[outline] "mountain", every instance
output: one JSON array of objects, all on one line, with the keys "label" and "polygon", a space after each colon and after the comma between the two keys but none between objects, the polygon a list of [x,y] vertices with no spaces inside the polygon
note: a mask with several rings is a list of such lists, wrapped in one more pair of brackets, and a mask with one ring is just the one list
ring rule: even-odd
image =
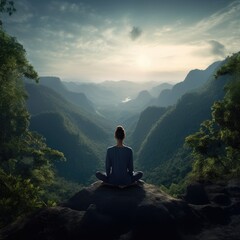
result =
[{"label": "mountain", "polygon": [[169,83],[162,83],[154,87],[149,91],[152,96],[157,97],[158,97],[163,90],[170,89],[174,86],[173,85]]},{"label": "mountain", "polygon": [[69,82],[71,83],[66,82],[64,83],[67,88],[72,91],[79,92],[83,92],[96,106],[101,108],[104,107],[114,106],[120,104],[124,100],[128,98],[131,99],[135,99],[141,91],[145,90],[149,90],[158,84],[155,82],[139,83],[128,81],[121,80],[123,81],[105,81],[101,83],[77,83]]},{"label": "mountain", "polygon": [[226,184],[201,184],[197,183],[189,185],[183,200],[177,199],[170,196],[164,192],[158,187],[146,183],[122,189],[102,185],[100,180],[83,189],[77,193],[67,201],[54,207],[47,207],[39,210],[24,219],[19,219],[14,223],[0,230],[0,236],[2,240],[22,239],[27,240],[35,239],[40,240],[48,239],[55,240],[75,240],[80,239],[91,240],[96,239],[119,240],[144,240],[149,239],[156,240],[160,239],[179,240],[216,239],[220,240],[233,239],[239,240],[240,228],[240,222],[239,207],[240,201],[239,194],[240,190],[239,185],[239,181],[234,182],[230,181]]},{"label": "mountain", "polygon": [[[101,139],[102,133],[104,138],[106,136],[103,129],[109,130],[110,123],[98,115],[94,113],[90,113],[72,104],[61,95],[56,92],[48,87],[37,84],[24,84],[28,94],[28,98],[27,105],[29,112],[33,115],[46,112],[55,112],[62,113],[66,114],[71,117],[72,121],[86,134],[96,139],[96,138]],[[92,130],[96,131],[93,135],[91,132]]]},{"label": "mountain", "polygon": [[114,103],[119,101],[119,97],[117,100],[114,93],[103,86],[99,85],[101,84],[91,83],[86,83],[68,82],[63,82],[64,85],[71,91],[79,93],[84,93],[95,105],[100,106],[106,106],[111,105],[114,101]]},{"label": "mountain", "polygon": [[127,98],[128,96],[131,100],[132,99],[136,98],[139,93],[140,92],[144,90],[149,90],[153,87],[157,85],[157,83],[155,82],[143,82],[143,83],[127,81],[126,80],[122,80],[120,81],[106,81],[99,84],[99,85],[103,86],[109,90],[115,93],[116,95],[121,97],[121,101]]},{"label": "mountain", "polygon": [[95,170],[101,165],[101,162],[104,157],[104,151],[107,146],[107,142],[109,138],[108,131],[108,124],[103,125],[98,115],[86,115],[85,111],[80,111],[78,107],[70,103],[59,94],[48,87],[36,84],[26,84],[26,89],[29,97],[27,101],[27,106],[28,110],[32,116],[30,126],[31,130],[36,131],[44,136],[48,145],[53,148],[62,151],[65,155],[68,161],[59,163],[56,166],[61,176],[62,176],[68,179],[84,183],[93,175]]},{"label": "mountain", "polygon": [[204,87],[195,92],[184,94],[175,106],[171,107],[161,118],[156,121],[144,141],[143,141],[138,154],[138,164],[151,175],[155,170],[155,177],[150,178],[155,182],[162,183],[155,179],[156,175],[161,175],[155,169],[159,167],[168,174],[165,169],[169,164],[170,159],[172,159],[174,155],[178,153],[178,150],[182,148],[186,136],[197,131],[201,123],[205,120],[210,118],[211,114],[211,107],[214,101],[223,98],[224,94],[224,86],[229,80],[229,76],[220,77],[216,79],[212,76],[210,80],[206,83]]},{"label": "mountain", "polygon": [[156,102],[158,106],[166,107],[167,106],[174,105],[181,96],[186,93],[194,90],[204,85],[209,79],[215,71],[221,64],[220,60],[219,62],[215,62],[209,66],[209,67],[204,70],[199,70],[197,69],[190,71],[186,77],[183,82],[178,83],[171,88],[173,89],[166,89],[161,92]]},{"label": "mountain", "polygon": [[106,81],[101,83],[81,83],[65,82],[64,84],[69,90],[79,92],[83,92],[94,104],[98,114],[106,119],[110,119],[114,125],[122,124],[123,125],[132,132],[136,124],[136,120],[142,110],[150,104],[153,98],[148,91],[159,83],[153,82],[139,83],[127,81]]},{"label": "mountain", "polygon": [[128,98],[126,102],[124,101],[117,105],[113,107],[103,108],[102,107],[101,112],[106,118],[110,118],[113,121],[115,125],[123,125],[127,131],[131,134],[137,123],[139,117],[139,113],[148,106],[149,102],[153,99],[149,92],[145,90],[140,92],[136,98],[131,100],[129,99]]},{"label": "mountain", "polygon": [[85,94],[80,92],[76,93],[77,92],[70,91],[66,88],[60,79],[61,78],[55,77],[40,77],[39,82],[40,85],[46,86],[49,88],[53,89],[53,90],[61,95],[67,100],[73,104],[84,110],[88,112],[94,113],[95,112],[94,105],[86,96]]},{"label": "mountain", "polygon": [[154,107],[149,107],[147,108],[142,112],[141,113],[135,129],[131,136],[131,140],[133,147],[136,150],[134,151],[138,151],[141,144],[149,133],[153,126],[164,114],[167,110],[166,108],[156,107],[152,106]]},{"label": "mountain", "polygon": [[59,175],[65,178],[65,179],[81,183],[86,183],[95,173],[101,165],[100,162],[101,160],[94,148],[91,145],[92,141],[90,142],[83,133],[82,133],[72,124],[70,119],[62,114],[58,113],[43,113],[32,117],[31,122],[30,129],[36,131],[45,137],[47,144],[51,147],[59,150],[64,153],[66,160],[67,161],[54,163]]}]

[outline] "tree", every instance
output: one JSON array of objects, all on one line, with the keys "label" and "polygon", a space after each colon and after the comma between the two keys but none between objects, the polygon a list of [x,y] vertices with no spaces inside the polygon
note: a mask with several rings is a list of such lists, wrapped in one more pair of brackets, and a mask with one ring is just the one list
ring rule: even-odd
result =
[{"label": "tree", "polygon": [[0,30],[0,114],[0,184],[1,188],[0,197],[0,225],[4,225],[17,217],[27,213],[38,207],[44,206],[49,203],[46,193],[46,189],[53,182],[55,175],[52,165],[54,160],[61,160],[65,156],[60,152],[52,149],[47,146],[44,139],[36,133],[30,132],[28,128],[30,116],[26,108],[26,94],[22,78],[26,78],[38,81],[38,75],[32,66],[28,61],[26,57],[26,53],[22,45],[18,43],[16,39],[10,36],[1,29]]},{"label": "tree", "polygon": [[203,122],[199,131],[195,134],[191,135],[186,138],[186,144],[192,148],[192,154],[194,158],[193,170],[191,175],[195,178],[202,179],[217,179],[230,178],[240,176],[240,126],[239,122],[240,118],[240,53],[237,53],[227,59],[225,64],[216,72],[216,79],[223,75],[227,75],[231,80],[225,88],[225,95],[223,100],[215,102],[212,107],[212,119]]},{"label": "tree", "polygon": [[0,116],[0,161],[3,161],[11,157],[12,154],[14,154],[11,148],[11,145],[18,145],[17,143],[21,141],[21,137],[26,131],[28,127],[29,123],[29,115],[26,109],[25,102],[27,96],[25,92],[22,80],[24,76],[37,81],[37,74],[27,60],[25,56],[25,51],[21,44],[18,43],[15,38],[8,36],[4,31],[0,30],[0,42],[1,46],[0,57],[0,108],[1,115]]}]

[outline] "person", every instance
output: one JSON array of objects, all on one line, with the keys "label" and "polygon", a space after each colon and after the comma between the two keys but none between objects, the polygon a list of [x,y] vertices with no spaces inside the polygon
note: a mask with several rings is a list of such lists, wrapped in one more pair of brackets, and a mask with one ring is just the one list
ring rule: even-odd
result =
[{"label": "person", "polygon": [[96,177],[104,183],[116,186],[128,186],[135,183],[141,179],[144,173],[140,171],[134,172],[133,161],[133,152],[131,148],[123,144],[123,140],[125,139],[125,129],[121,126],[117,126],[115,133],[115,138],[118,143],[114,146],[107,148],[106,160],[105,164],[106,172],[102,172],[98,171],[96,173]]}]

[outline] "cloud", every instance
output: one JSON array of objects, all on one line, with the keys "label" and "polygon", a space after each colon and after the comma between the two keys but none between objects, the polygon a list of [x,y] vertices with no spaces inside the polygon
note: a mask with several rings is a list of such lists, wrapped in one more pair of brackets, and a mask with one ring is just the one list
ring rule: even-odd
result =
[{"label": "cloud", "polygon": [[239,23],[240,0],[228,5],[228,6],[198,20],[190,22],[180,17],[178,21],[162,22],[152,22],[148,27],[148,23],[142,22],[133,15],[124,14],[120,19],[118,13],[108,14],[99,12],[98,5],[90,5],[88,0],[77,1],[53,0],[34,1],[30,0],[18,0],[18,12],[6,20],[5,27],[23,44],[27,51],[29,59],[39,72],[40,75],[57,75],[63,77],[86,78],[94,80],[117,79],[150,79],[179,80],[184,78],[184,73],[193,68],[204,68],[213,61],[239,49],[239,40],[240,36]]},{"label": "cloud", "polygon": [[[234,45],[234,44],[239,46],[239,42],[238,40],[240,35],[239,26],[240,20],[239,16],[240,6],[240,0],[238,0],[210,15],[205,17],[199,21],[195,22],[188,22],[188,24],[184,24],[184,22],[180,20],[174,24],[164,26],[156,29],[153,35],[153,39],[156,39],[156,42],[161,44],[164,43],[171,43],[175,44],[177,43],[182,44],[186,43],[199,45],[199,42],[206,42],[211,39],[220,39],[224,44],[227,48]],[[238,50],[235,46],[234,51]],[[169,28],[172,31],[168,31]],[[229,38],[235,38],[232,40]],[[152,35],[146,34],[150,36]],[[236,40],[238,43],[236,44]]]},{"label": "cloud", "polygon": [[133,27],[129,34],[131,39],[134,41],[140,37],[142,33],[142,30],[138,27],[133,26]]},{"label": "cloud", "polygon": [[215,40],[210,40],[209,43],[211,47],[211,53],[216,56],[219,56],[224,57],[226,52],[225,46],[219,42]]}]

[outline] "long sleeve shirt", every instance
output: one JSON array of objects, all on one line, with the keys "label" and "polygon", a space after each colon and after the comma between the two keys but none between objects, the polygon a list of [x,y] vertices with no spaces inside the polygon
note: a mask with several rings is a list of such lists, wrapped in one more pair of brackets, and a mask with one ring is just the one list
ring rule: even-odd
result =
[{"label": "long sleeve shirt", "polygon": [[120,147],[114,146],[109,148],[108,148],[106,156],[106,173],[109,178],[109,183],[116,185],[126,185],[131,183],[131,177],[133,174],[133,152],[131,148],[126,146]]}]

